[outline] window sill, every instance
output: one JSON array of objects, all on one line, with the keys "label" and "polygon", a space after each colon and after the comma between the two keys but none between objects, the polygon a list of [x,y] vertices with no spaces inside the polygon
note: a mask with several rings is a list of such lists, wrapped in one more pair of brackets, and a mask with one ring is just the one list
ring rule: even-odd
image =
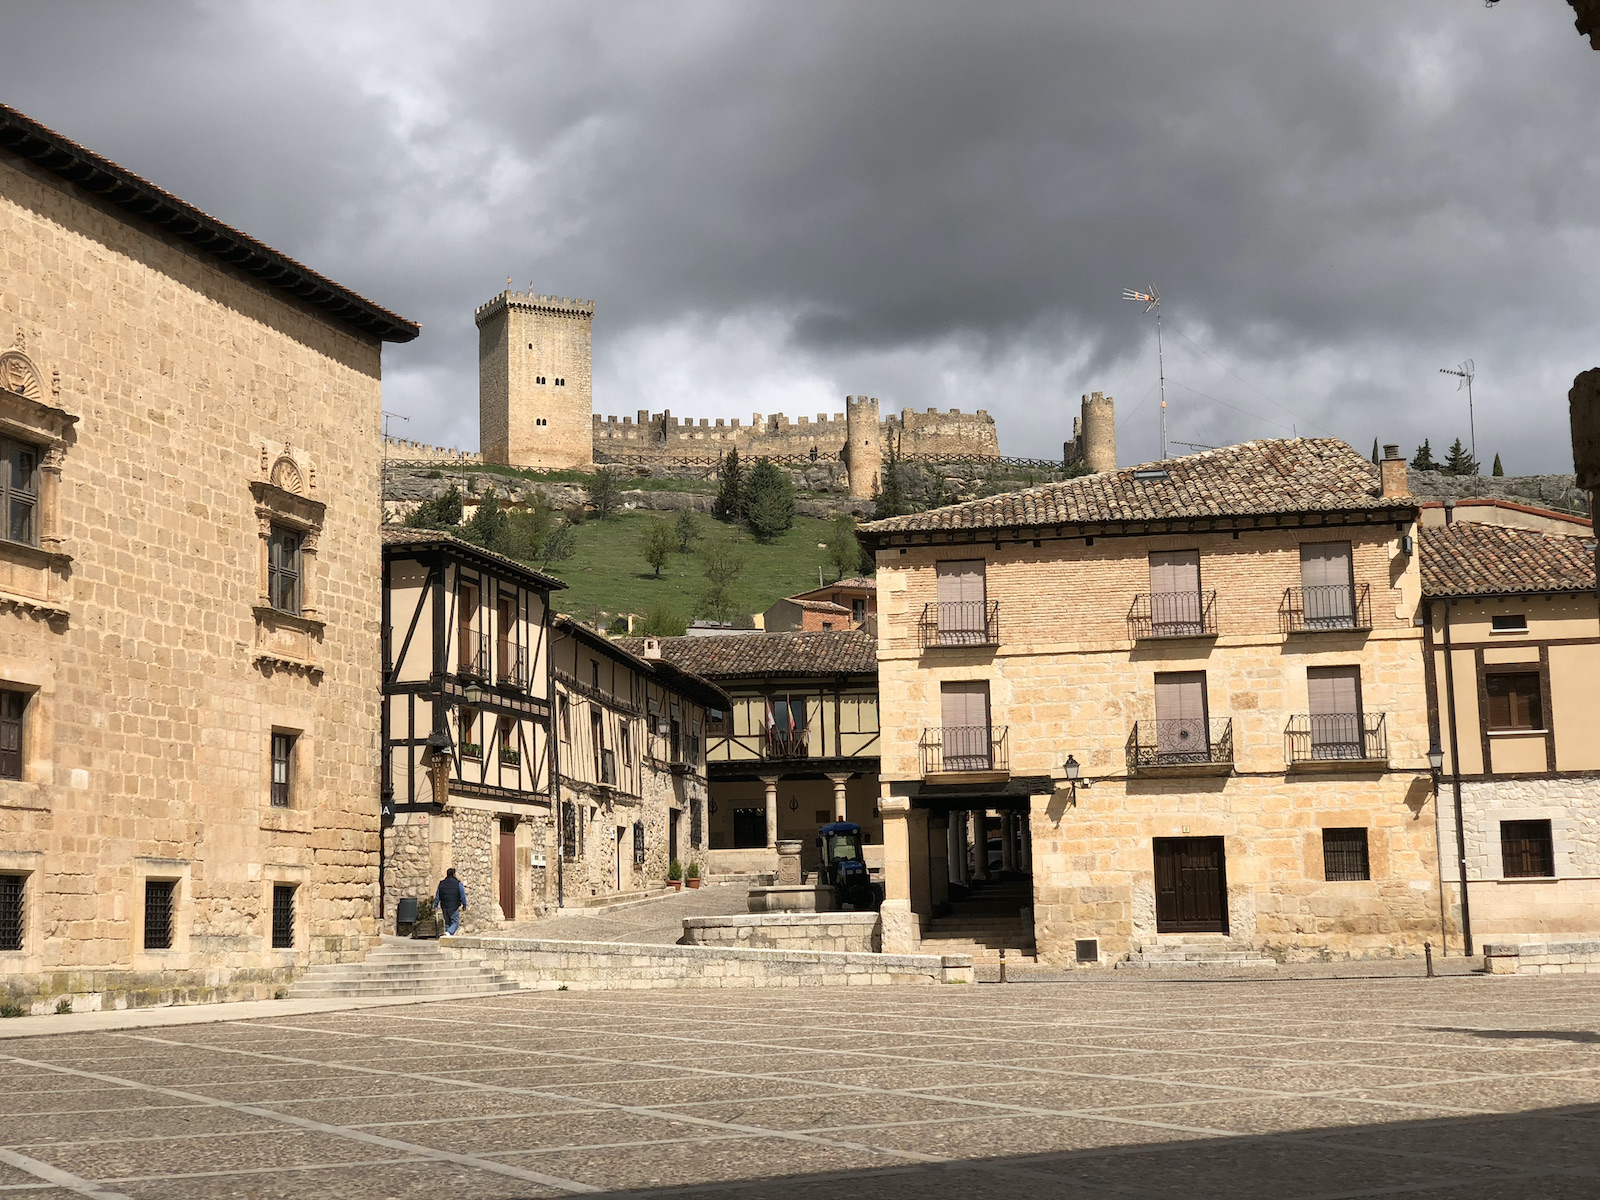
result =
[{"label": "window sill", "polygon": [[1550,730],[1543,728],[1536,729],[1492,729],[1487,731],[1487,736],[1491,738],[1540,737],[1548,736]]},{"label": "window sill", "polygon": [[315,682],[321,679],[323,671],[316,658],[316,648],[321,642],[325,626],[319,619],[288,614],[259,603],[252,608],[257,628],[257,638],[253,662],[268,673],[276,671],[303,675]]},{"label": "window sill", "polygon": [[1500,884],[1521,885],[1527,884],[1542,885],[1550,885],[1562,882],[1562,878],[1558,876],[1521,876],[1507,877],[1503,876],[1489,881]]},{"label": "window sill", "polygon": [[251,608],[258,622],[271,624],[314,636],[320,640],[325,630],[325,622],[318,618],[289,613],[270,606],[257,604]]},{"label": "window sill", "polygon": [[1530,629],[1525,629],[1503,630],[1490,630],[1490,636],[1526,636],[1530,633]]},{"label": "window sill", "polygon": [[270,808],[262,812],[260,820],[260,828],[271,831],[308,834],[313,832],[314,824],[310,811],[287,808]]},{"label": "window sill", "polygon": [[49,790],[45,785],[24,780],[0,779],[0,809],[6,809],[40,811],[50,811]]}]

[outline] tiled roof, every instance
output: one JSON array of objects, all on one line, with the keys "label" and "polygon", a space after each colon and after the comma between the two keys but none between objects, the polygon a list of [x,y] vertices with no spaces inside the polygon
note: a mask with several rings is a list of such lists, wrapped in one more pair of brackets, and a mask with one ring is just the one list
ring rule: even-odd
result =
[{"label": "tiled roof", "polygon": [[850,616],[850,610],[841,605],[828,601],[811,600],[794,597],[789,597],[788,601],[795,604],[805,611],[836,615]]},{"label": "tiled roof", "polygon": [[1504,595],[1524,593],[1568,593],[1596,590],[1595,542],[1585,537],[1550,534],[1504,526],[1458,521],[1448,526],[1420,528],[1419,533],[1420,564],[1424,596]]},{"label": "tiled roof", "polygon": [[[714,681],[745,678],[849,674],[877,674],[876,641],[872,635],[859,631],[748,633],[713,636],[662,639],[662,657],[688,671]],[[643,654],[643,639],[626,637],[617,641],[634,654]]]},{"label": "tiled roof", "polygon": [[568,586],[563,581],[516,560],[481,547],[447,531],[418,529],[397,525],[384,525],[379,528],[383,547],[399,547],[419,549],[443,545],[465,554],[489,561],[534,587],[560,591]]},{"label": "tiled roof", "polygon": [[1336,439],[1285,439],[1253,441],[1155,463],[1091,475],[924,512],[867,523],[859,528],[869,541],[899,532],[989,530],[1131,521],[1140,522],[1295,513],[1334,513],[1379,510],[1416,510],[1416,498],[1383,498],[1377,467],[1346,443]]},{"label": "tiled roof", "polygon": [[665,686],[710,707],[728,707],[730,700],[726,693],[713,683],[675,663],[665,660],[647,660],[641,657],[642,642],[638,639],[613,639],[567,616],[557,616],[554,620],[557,636],[568,636],[617,659],[636,670],[656,677]]}]

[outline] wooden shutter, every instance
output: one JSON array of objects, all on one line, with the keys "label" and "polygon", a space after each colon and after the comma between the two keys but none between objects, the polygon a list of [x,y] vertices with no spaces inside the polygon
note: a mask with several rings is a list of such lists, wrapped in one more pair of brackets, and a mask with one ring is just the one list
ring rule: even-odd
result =
[{"label": "wooden shutter", "polygon": [[1156,742],[1159,761],[1210,761],[1207,721],[1206,677],[1204,672],[1158,673],[1155,678],[1156,706]]},{"label": "wooden shutter", "polygon": [[1302,600],[1305,624],[1309,628],[1345,628],[1354,625],[1354,601],[1350,542],[1305,544],[1301,546]]},{"label": "wooden shutter", "polygon": [[941,633],[966,634],[980,634],[985,628],[985,612],[986,596],[984,559],[943,561],[936,564],[936,580],[938,611],[938,627]]},{"label": "wooden shutter", "polygon": [[1150,553],[1151,594],[1197,593],[1199,589],[1199,552],[1195,550],[1159,551]]},{"label": "wooden shutter", "polygon": [[1314,716],[1353,715],[1360,713],[1360,675],[1358,667],[1307,668],[1309,712]]},{"label": "wooden shutter", "polygon": [[990,752],[988,683],[981,681],[964,681],[941,684],[943,765],[945,770],[985,770],[989,768]]}]

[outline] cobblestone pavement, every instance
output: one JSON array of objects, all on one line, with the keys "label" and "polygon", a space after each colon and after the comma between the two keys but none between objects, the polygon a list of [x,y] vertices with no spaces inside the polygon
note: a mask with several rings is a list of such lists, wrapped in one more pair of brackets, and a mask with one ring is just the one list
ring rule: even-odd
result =
[{"label": "cobblestone pavement", "polygon": [[0,1040],[0,1198],[59,1200],[73,1196],[150,1198],[313,1197],[450,1200],[608,1192],[771,1198],[1092,1197],[1400,1197],[1412,1200],[1600,1197],[1600,979],[1592,977],[1178,983],[1117,978],[1095,983],[699,992],[538,993],[196,1026]]},{"label": "cobblestone pavement", "polygon": [[516,922],[491,934],[498,937],[533,937],[575,941],[596,941],[653,944],[676,944],[682,933],[682,921],[684,917],[722,915],[748,912],[748,884],[711,885],[618,908],[573,909],[536,921]]}]

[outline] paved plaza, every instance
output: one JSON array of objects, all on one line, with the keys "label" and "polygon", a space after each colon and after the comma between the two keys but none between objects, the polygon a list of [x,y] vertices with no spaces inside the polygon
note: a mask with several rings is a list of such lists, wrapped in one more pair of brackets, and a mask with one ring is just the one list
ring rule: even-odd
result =
[{"label": "paved plaza", "polygon": [[167,1027],[0,1039],[0,1199],[268,1197],[459,1200],[604,1192],[752,1197],[1357,1197],[1451,1198],[1600,1197],[1600,977],[1177,982],[1117,979],[1079,983],[727,992],[547,992]]}]

